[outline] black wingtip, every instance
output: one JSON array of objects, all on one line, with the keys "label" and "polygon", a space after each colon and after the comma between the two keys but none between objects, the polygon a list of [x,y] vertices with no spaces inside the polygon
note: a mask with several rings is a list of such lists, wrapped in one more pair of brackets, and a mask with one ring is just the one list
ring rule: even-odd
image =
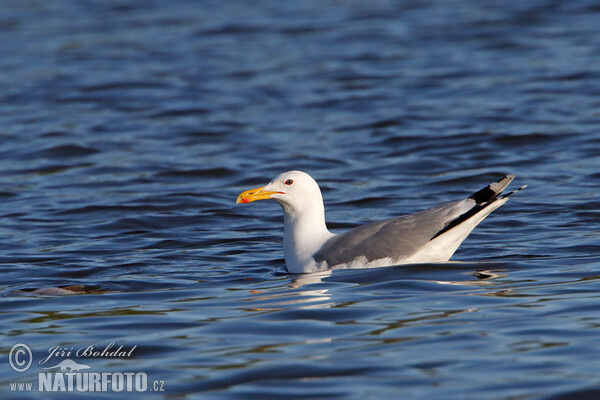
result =
[{"label": "black wingtip", "polygon": [[[487,186],[469,197],[471,199],[475,200],[477,204],[472,208],[449,223],[441,230],[434,235],[430,240],[432,240],[472,217],[490,205],[499,197],[502,192],[515,177],[514,175],[507,175],[498,181]],[[501,196],[500,199],[504,199],[521,190],[527,187],[527,185],[523,185],[517,189]]]},{"label": "black wingtip", "polygon": [[497,181],[472,194],[469,198],[473,199],[477,204],[481,204],[490,202],[497,198],[501,193],[510,183],[515,177],[515,175],[507,175]]}]

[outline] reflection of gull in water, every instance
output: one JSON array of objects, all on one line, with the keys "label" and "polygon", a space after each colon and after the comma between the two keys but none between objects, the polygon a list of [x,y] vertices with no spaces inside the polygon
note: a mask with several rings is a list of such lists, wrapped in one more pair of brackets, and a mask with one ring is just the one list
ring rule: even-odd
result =
[{"label": "reflection of gull in water", "polygon": [[[332,300],[333,295],[331,291],[332,287],[325,279],[337,273],[341,275],[342,281],[359,282],[363,281],[362,274],[369,277],[366,282],[371,283],[388,280],[390,268],[378,268],[380,279],[373,279],[376,270],[363,271],[357,270],[353,271],[327,270],[315,273],[298,275],[284,288],[272,291],[251,291],[252,295],[248,301],[253,303],[253,307],[246,309],[252,311],[261,311],[285,309],[292,305],[294,309],[314,309],[331,308],[337,304]],[[452,261],[451,265],[462,267],[457,271],[452,273],[450,269],[433,265],[427,266],[416,264],[410,267],[401,266],[397,269],[393,267],[393,271],[403,271],[401,279],[405,279],[444,285],[462,286],[482,289],[496,286],[503,283],[495,280],[508,276],[498,270],[477,270],[471,269],[469,273],[464,268],[464,263]],[[451,275],[454,279],[445,281],[433,278],[439,269],[443,269],[447,276]],[[463,312],[476,311],[476,309],[461,310]],[[459,280],[458,274],[464,276],[464,280]],[[501,293],[505,293],[508,289],[503,289]],[[490,294],[481,292],[482,295]]]},{"label": "reflection of gull in water", "polygon": [[323,279],[331,275],[332,270],[327,270],[316,273],[300,275],[289,284],[289,288],[294,290],[289,290],[274,292],[252,292],[256,297],[253,296],[250,300],[254,302],[266,303],[252,309],[257,310],[275,309],[294,304],[302,304],[299,308],[303,309],[322,308],[330,308],[336,304],[331,301],[331,296],[328,292],[328,288],[321,289],[299,290],[304,286],[312,285],[321,283]]},{"label": "reflection of gull in water", "polygon": [[506,277],[508,275],[497,271],[487,270],[479,270],[472,273],[478,280],[452,281],[441,281],[437,280],[436,283],[441,284],[463,286],[485,287],[486,286],[497,285],[494,279]]},{"label": "reflection of gull in water", "polygon": [[318,272],[309,274],[298,275],[292,282],[291,288],[299,288],[306,285],[312,284],[321,283],[323,279],[328,277],[332,275],[332,270],[326,270]]}]

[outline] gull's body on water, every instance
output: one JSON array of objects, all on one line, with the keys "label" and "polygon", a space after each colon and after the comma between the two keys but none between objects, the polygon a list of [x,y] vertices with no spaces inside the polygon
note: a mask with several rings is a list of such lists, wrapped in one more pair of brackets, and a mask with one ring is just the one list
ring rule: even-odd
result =
[{"label": "gull's body on water", "polygon": [[323,201],[318,184],[311,176],[301,171],[289,171],[276,177],[266,186],[246,191],[238,196],[237,203],[247,203],[258,200],[273,199],[282,206],[284,213],[284,236],[283,243],[286,266],[290,273],[309,273],[331,268],[360,268],[415,263],[434,263],[448,261],[460,245],[477,225],[493,211],[508,201],[508,196],[526,186],[504,195],[500,194],[515,177],[508,175],[464,199],[446,203],[412,214],[367,224],[340,234],[331,233],[326,227]]}]

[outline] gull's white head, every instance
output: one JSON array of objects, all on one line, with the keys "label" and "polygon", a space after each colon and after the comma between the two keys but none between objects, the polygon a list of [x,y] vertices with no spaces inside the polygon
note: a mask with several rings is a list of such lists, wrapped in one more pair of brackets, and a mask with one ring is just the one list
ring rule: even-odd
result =
[{"label": "gull's white head", "polygon": [[280,174],[276,177],[268,184],[262,187],[245,191],[238,196],[236,203],[248,203],[259,200],[272,199],[279,203],[283,208],[286,214],[298,214],[315,207],[322,208],[322,198],[320,189],[317,183],[311,176],[304,172],[300,171],[291,171]]},{"label": "gull's white head", "polygon": [[319,187],[315,180],[310,175],[300,171],[290,171],[281,174],[276,177],[268,184],[262,187],[245,191],[238,196],[236,203],[248,203],[259,200],[272,199],[279,203],[284,211],[284,253],[288,271],[295,273],[315,271],[322,267],[317,264],[312,256],[330,237],[335,236],[326,229],[323,201]]}]

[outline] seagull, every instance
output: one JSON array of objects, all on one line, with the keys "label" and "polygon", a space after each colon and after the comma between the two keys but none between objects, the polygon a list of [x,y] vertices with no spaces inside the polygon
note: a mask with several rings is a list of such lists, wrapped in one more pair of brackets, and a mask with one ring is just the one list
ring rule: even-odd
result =
[{"label": "seagull", "polygon": [[268,185],[242,192],[237,198],[236,204],[271,199],[280,204],[284,213],[284,225],[283,248],[287,270],[291,273],[311,273],[334,268],[365,268],[404,264],[425,263],[438,263],[448,261],[460,245],[477,225],[492,212],[507,202],[509,196],[526,187],[526,185],[502,196],[502,192],[516,176],[508,175],[463,199],[449,202],[415,213],[366,224],[340,234],[331,233],[326,227],[324,205],[320,189],[316,181],[307,173],[300,171],[290,171],[278,175]]}]

